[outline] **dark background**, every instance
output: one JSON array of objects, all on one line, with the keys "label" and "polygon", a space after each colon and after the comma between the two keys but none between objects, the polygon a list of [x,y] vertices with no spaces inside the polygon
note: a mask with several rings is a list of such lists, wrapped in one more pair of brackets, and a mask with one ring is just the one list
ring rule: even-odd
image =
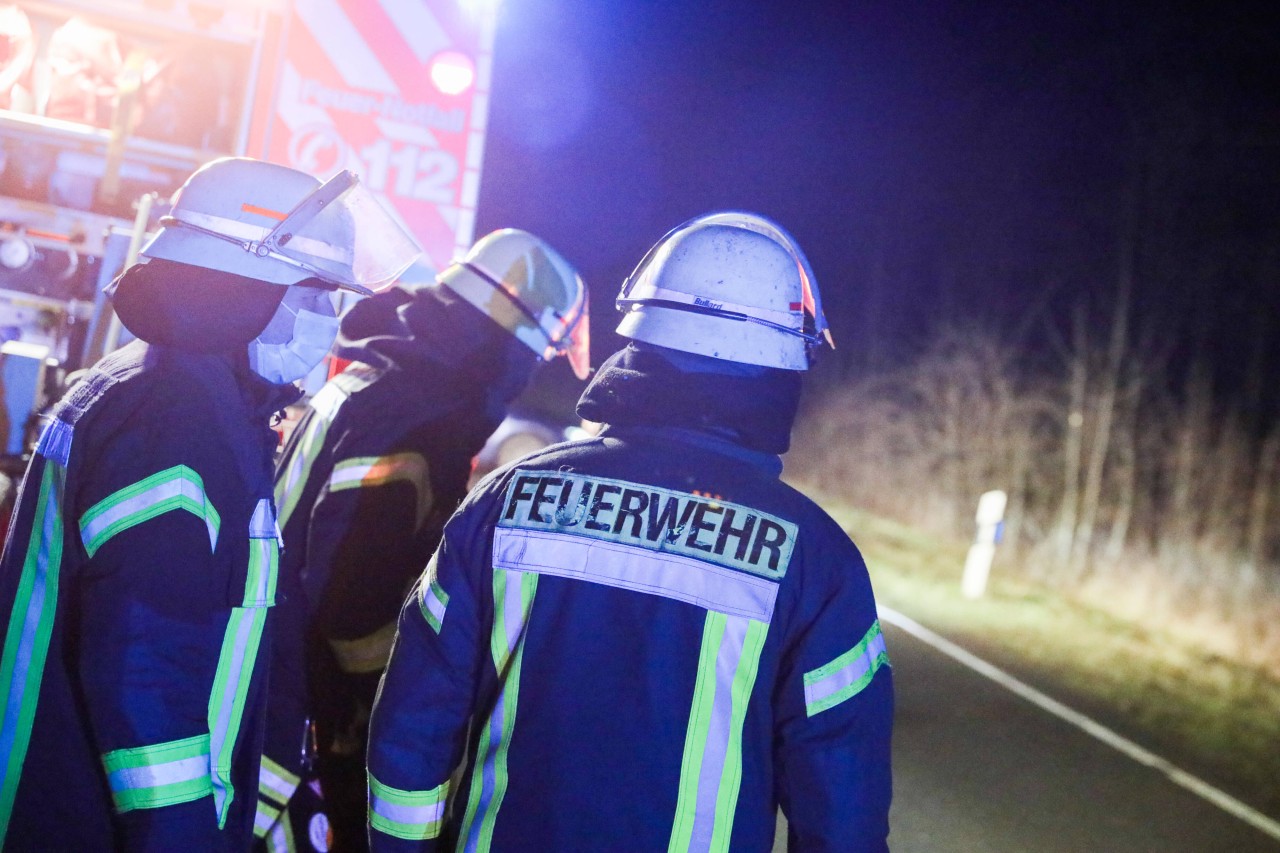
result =
[{"label": "dark background", "polygon": [[[744,208],[773,217],[797,237],[816,273],[839,351],[816,371],[820,384],[902,362],[946,324],[993,330],[1052,370],[1053,348],[1077,307],[1103,335],[1125,278],[1133,297],[1128,333],[1176,388],[1197,360],[1210,366],[1216,393],[1267,420],[1275,418],[1280,304],[1280,89],[1275,80],[1280,38],[1275,14],[1262,5],[1019,4],[588,0],[507,0],[500,10],[477,234],[512,225],[544,237],[580,268],[593,298],[593,365],[617,348],[613,299],[621,282],[648,247],[672,227],[709,209]],[[541,375],[529,397],[566,416],[579,387],[560,364]]]}]

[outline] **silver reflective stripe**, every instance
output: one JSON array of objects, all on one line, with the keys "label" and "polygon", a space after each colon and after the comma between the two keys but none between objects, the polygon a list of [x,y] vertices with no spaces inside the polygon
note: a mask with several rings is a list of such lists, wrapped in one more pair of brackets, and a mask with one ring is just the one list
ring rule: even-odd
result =
[{"label": "silver reflective stripe", "polygon": [[206,753],[199,756],[181,759],[153,765],[119,769],[107,775],[110,787],[113,791],[158,787],[191,780],[207,778],[209,771],[209,755]]},{"label": "silver reflective stripe", "polygon": [[80,522],[81,538],[88,554],[92,557],[100,547],[114,535],[135,525],[174,509],[188,510],[205,522],[209,537],[211,551],[216,550],[220,518],[205,492],[202,479],[197,472],[185,465],[178,465],[157,473],[108,496],[86,511]]},{"label": "silver reflective stripe", "polygon": [[259,787],[259,793],[283,804],[290,799],[300,783],[299,777],[289,772],[267,757],[263,755],[260,768]]},{"label": "silver reflective stripe", "polygon": [[436,557],[433,555],[421,580],[418,597],[420,609],[424,618],[437,634],[442,630],[442,625],[449,599],[448,595],[435,579],[427,584],[427,578],[437,578],[436,565]]},{"label": "silver reflective stripe", "polygon": [[277,580],[279,545],[271,500],[263,497],[257,504],[249,524],[249,557],[244,606],[270,606],[274,604]]},{"label": "silver reflective stripe", "polygon": [[499,527],[494,532],[493,558],[495,568],[527,571],[586,581],[660,596],[690,603],[708,610],[768,623],[771,619],[779,585],[767,579],[676,554],[572,535]]},{"label": "silver reflective stripe", "polygon": [[432,823],[439,820],[443,816],[445,804],[441,802],[429,805],[415,806],[398,804],[373,796],[371,800],[371,808],[374,813],[397,823],[419,825]]},{"label": "silver reflective stripe", "polygon": [[861,692],[871,681],[881,666],[889,664],[885,640],[878,621],[875,621],[857,645],[828,664],[807,673],[803,677],[807,716],[811,716],[841,703]]}]

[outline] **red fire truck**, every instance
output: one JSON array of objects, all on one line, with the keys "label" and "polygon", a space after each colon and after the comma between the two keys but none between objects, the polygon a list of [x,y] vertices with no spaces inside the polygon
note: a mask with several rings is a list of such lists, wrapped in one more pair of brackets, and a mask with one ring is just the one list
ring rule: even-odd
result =
[{"label": "red fire truck", "polygon": [[86,366],[118,343],[121,333],[100,291],[128,263],[166,208],[171,192],[199,165],[226,154],[254,156],[300,168],[322,180],[349,168],[394,211],[426,251],[422,266],[407,275],[426,277],[471,244],[487,115],[495,0],[111,0],[7,3],[0,0],[0,374],[4,404],[0,417],[0,453],[19,458],[30,440],[32,418],[73,370]]}]

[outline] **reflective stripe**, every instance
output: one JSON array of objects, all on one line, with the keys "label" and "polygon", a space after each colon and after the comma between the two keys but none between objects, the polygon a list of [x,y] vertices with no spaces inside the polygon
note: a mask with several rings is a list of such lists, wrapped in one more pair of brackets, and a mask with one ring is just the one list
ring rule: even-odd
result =
[{"label": "reflective stripe", "polygon": [[81,537],[88,555],[92,557],[100,547],[114,535],[140,523],[175,509],[185,510],[204,520],[209,534],[211,551],[216,548],[220,520],[217,512],[206,495],[200,475],[186,465],[178,465],[152,475],[101,500],[87,511],[80,520]]},{"label": "reflective stripe", "polygon": [[427,461],[421,454],[413,452],[403,452],[377,457],[360,457],[343,460],[335,465],[328,483],[329,491],[334,492],[357,488],[373,487],[396,482],[406,482],[414,488],[416,497],[415,514],[415,530],[420,528],[431,506],[433,495],[430,483]]},{"label": "reflective stripe", "polygon": [[495,611],[491,648],[496,671],[503,682],[498,700],[480,735],[467,806],[459,837],[465,840],[465,852],[489,851],[497,812],[507,789],[507,753],[515,723],[525,631],[537,586],[538,574],[500,570],[493,572]]},{"label": "reflective stripe", "polygon": [[396,633],[397,623],[393,620],[372,634],[355,640],[329,640],[338,664],[344,672],[354,674],[377,673],[384,669],[390,656]]},{"label": "reflective stripe", "polygon": [[779,584],[767,579],[677,554],[565,534],[500,527],[494,531],[493,558],[495,568],[515,569],[586,581],[660,596],[690,603],[708,610],[764,622],[771,620]]},{"label": "reflective stripe", "polygon": [[337,416],[348,395],[336,377],[318,391],[309,403],[312,415],[296,449],[275,484],[275,501],[278,508],[278,520],[281,527],[286,527],[305,489],[312,465],[323,447],[329,427]]},{"label": "reflective stripe", "polygon": [[[442,629],[442,624],[448,604],[449,597],[436,580],[429,583],[420,583],[418,599],[420,609],[424,618],[438,635]],[[433,555],[423,578],[434,577],[435,556]]]},{"label": "reflective stripe", "polygon": [[275,824],[283,811],[282,807],[272,805],[259,799],[254,821],[254,835],[258,838],[264,838]]},{"label": "reflective stripe", "polygon": [[296,853],[296,845],[293,834],[291,820],[286,812],[276,819],[273,824],[260,832],[255,822],[255,835],[263,840],[265,850],[269,853]]},{"label": "reflective stripe", "polygon": [[803,677],[807,716],[812,716],[837,705],[858,694],[870,683],[881,666],[889,664],[884,637],[877,619],[858,644],[826,665],[807,673]]},{"label": "reflective stripe", "polygon": [[[0,691],[4,704],[0,725],[0,844],[4,838],[11,815],[19,779],[28,748],[57,606],[64,532],[61,508],[65,490],[66,469],[58,459],[66,460],[70,453],[71,427],[55,419],[46,428],[39,443],[38,454],[46,448],[58,456],[44,458],[33,522],[0,658]],[[11,530],[15,554],[21,533]]]},{"label": "reflective stripe", "polygon": [[195,800],[214,793],[210,777],[209,735],[204,734],[180,740],[149,746],[121,749],[105,754],[102,758],[117,813],[141,808],[153,808]]},{"label": "reflective stripe", "polygon": [[243,606],[274,606],[278,574],[279,546],[270,499],[264,498],[258,502],[250,522],[249,537],[249,560],[245,594]]},{"label": "reflective stripe", "polygon": [[394,788],[381,783],[369,773],[369,825],[374,829],[397,838],[409,840],[423,840],[437,837],[440,833],[449,789],[448,781],[428,791],[407,791]]},{"label": "reflective stripe", "polygon": [[706,617],[697,677],[685,743],[676,813],[668,851],[713,851],[721,853],[728,850],[742,774],[742,730],[768,627],[767,623],[711,612]]},{"label": "reflective stripe", "polygon": [[263,797],[281,804],[287,803],[300,784],[300,777],[289,771],[264,754],[261,758],[259,781],[259,794]]},{"label": "reflective stripe", "polygon": [[212,761],[210,769],[220,828],[224,827],[230,805],[235,796],[231,780],[232,755],[240,730],[248,692],[268,611],[266,607],[232,608],[224,639],[208,708]]}]

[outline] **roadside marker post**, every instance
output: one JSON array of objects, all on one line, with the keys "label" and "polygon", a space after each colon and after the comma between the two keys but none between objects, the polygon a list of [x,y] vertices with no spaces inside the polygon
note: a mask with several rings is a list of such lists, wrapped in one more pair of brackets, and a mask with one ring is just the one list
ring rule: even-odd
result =
[{"label": "roadside marker post", "polygon": [[1001,490],[991,490],[980,496],[976,515],[977,533],[967,555],[962,578],[962,593],[966,598],[977,599],[984,595],[997,544],[1001,538],[1004,514],[1007,503],[1007,494]]}]

